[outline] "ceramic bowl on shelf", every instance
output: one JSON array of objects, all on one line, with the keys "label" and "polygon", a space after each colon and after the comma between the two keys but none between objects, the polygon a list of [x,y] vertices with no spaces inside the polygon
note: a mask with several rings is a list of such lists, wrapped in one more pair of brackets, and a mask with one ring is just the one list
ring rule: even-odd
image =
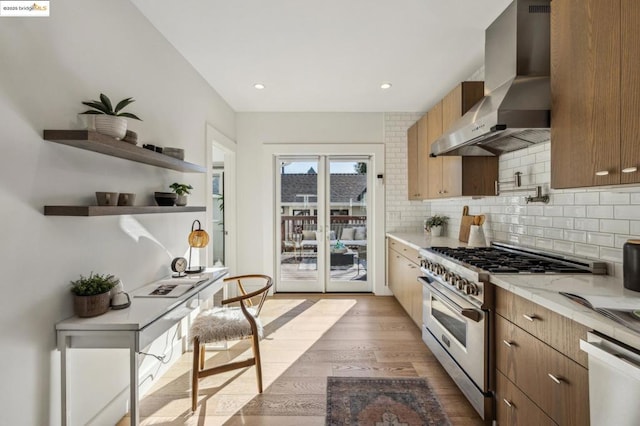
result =
[{"label": "ceramic bowl on shelf", "polygon": [[95,192],[97,202],[99,206],[116,206],[118,203],[118,192]]},{"label": "ceramic bowl on shelf", "polygon": [[154,196],[156,203],[160,206],[174,206],[176,202],[177,197],[177,193],[167,192],[156,192],[155,191]]}]

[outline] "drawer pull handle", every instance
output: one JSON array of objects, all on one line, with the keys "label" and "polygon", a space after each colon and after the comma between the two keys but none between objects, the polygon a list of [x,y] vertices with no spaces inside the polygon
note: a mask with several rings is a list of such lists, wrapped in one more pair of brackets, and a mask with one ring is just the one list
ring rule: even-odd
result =
[{"label": "drawer pull handle", "polygon": [[535,314],[527,315],[528,314],[523,314],[522,316],[529,321],[532,322],[537,318]]},{"label": "drawer pull handle", "polygon": [[505,398],[503,398],[503,402],[506,403],[504,404],[511,408],[513,407],[513,405],[510,401]]},{"label": "drawer pull handle", "polygon": [[548,375],[555,383],[560,384],[562,380],[562,379],[557,377],[550,373],[548,373]]},{"label": "drawer pull handle", "polygon": [[598,171],[595,173],[597,177],[598,176],[605,176],[609,175],[609,171],[608,170],[604,170],[602,171]]},{"label": "drawer pull handle", "polygon": [[622,173],[633,173],[638,171],[637,167],[630,167],[622,169]]},{"label": "drawer pull handle", "polygon": [[511,348],[513,345],[513,343],[506,340],[503,340],[503,342],[507,347]]}]

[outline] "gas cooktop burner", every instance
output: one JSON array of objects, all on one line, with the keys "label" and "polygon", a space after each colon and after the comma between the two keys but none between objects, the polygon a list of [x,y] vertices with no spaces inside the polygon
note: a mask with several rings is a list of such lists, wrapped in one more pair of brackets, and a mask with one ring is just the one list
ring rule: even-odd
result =
[{"label": "gas cooktop burner", "polygon": [[514,273],[529,273],[533,274],[560,273],[572,274],[591,273],[606,273],[606,265],[598,262],[591,262],[583,263],[565,258],[556,260],[553,255],[539,252],[532,253],[526,250],[504,245],[505,248],[493,246],[489,247],[459,247],[455,248],[447,247],[432,247],[428,250],[458,261],[463,264],[467,264],[494,274]]}]

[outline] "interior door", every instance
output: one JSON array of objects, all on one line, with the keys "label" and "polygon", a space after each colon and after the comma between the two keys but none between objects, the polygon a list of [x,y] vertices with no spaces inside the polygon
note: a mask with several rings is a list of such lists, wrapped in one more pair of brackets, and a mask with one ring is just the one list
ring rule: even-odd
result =
[{"label": "interior door", "polygon": [[366,157],[324,156],[286,157],[276,157],[277,174],[276,185],[277,273],[276,292],[371,292],[371,282],[367,273],[367,263],[370,241],[367,235],[369,200],[367,189],[370,184],[370,177],[366,170],[370,160]]}]

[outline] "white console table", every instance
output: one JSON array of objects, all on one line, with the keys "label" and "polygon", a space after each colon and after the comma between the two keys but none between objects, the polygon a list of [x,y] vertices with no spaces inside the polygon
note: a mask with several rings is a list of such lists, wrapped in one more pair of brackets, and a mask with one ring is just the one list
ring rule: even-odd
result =
[{"label": "white console table", "polygon": [[206,281],[201,283],[178,298],[157,297],[149,298],[134,297],[136,290],[131,292],[131,306],[121,310],[111,310],[100,316],[89,318],[72,317],[56,324],[57,338],[57,346],[61,353],[61,404],[62,426],[69,425],[69,402],[70,390],[68,385],[67,350],[73,348],[129,348],[130,380],[130,406],[131,426],[139,425],[139,352],[197,308],[204,301],[208,300],[223,287],[223,277],[228,274],[228,268],[209,268],[201,274]]}]

